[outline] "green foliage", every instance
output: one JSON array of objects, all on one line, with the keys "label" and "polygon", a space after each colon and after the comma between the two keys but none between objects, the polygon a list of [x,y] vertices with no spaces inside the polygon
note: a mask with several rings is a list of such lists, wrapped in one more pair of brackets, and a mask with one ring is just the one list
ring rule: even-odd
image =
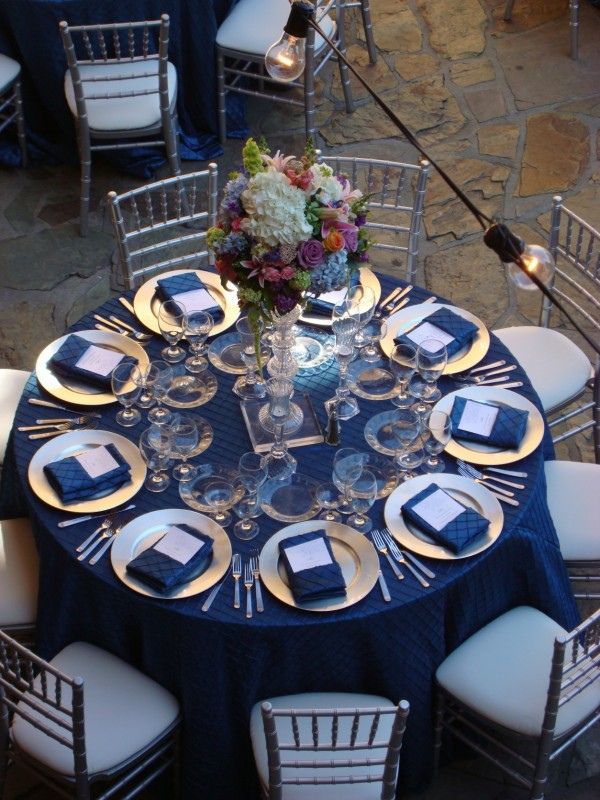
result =
[{"label": "green foliage", "polygon": [[317,159],[317,150],[313,138],[309,136],[306,143],[303,159],[302,159],[305,169],[310,167],[316,163]]},{"label": "green foliage", "polygon": [[269,147],[268,143],[264,136],[261,136],[258,142],[258,147],[261,153],[266,155],[270,155],[271,151]]},{"label": "green foliage", "polygon": [[321,228],[321,221],[317,213],[320,206],[317,201],[311,201],[306,203],[306,210],[305,212],[308,223],[312,226],[313,230],[313,235],[317,235]]},{"label": "green foliage", "polygon": [[252,177],[259,173],[264,171],[261,155],[261,151],[254,139],[250,137],[245,144],[243,150],[243,162],[246,173]]},{"label": "green foliage", "polygon": [[310,287],[311,279],[310,272],[302,270],[298,270],[293,277],[290,282],[290,286],[293,290],[301,292],[306,290]]},{"label": "green foliage", "polygon": [[221,241],[225,238],[226,235],[222,228],[216,227],[210,227],[207,232],[207,245],[210,250],[216,249]]}]

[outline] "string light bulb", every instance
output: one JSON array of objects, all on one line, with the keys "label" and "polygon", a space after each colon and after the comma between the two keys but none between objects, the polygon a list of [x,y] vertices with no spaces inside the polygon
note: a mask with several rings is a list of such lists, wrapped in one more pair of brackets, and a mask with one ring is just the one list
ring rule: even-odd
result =
[{"label": "string light bulb", "polygon": [[543,284],[547,285],[551,283],[555,267],[555,262],[550,252],[546,249],[538,245],[534,245],[526,244],[521,255],[521,261],[525,268],[525,271],[516,263],[510,262],[507,267],[508,274],[513,283],[520,289],[527,290],[537,290],[536,284],[530,279],[529,275],[535,275]]},{"label": "string light bulb", "polygon": [[284,28],[282,37],[273,44],[267,51],[265,58],[265,66],[268,73],[273,79],[282,82],[290,82],[301,76],[305,67],[305,45],[308,28],[307,15],[314,13],[314,6],[310,3],[303,0],[292,3],[288,20]]}]

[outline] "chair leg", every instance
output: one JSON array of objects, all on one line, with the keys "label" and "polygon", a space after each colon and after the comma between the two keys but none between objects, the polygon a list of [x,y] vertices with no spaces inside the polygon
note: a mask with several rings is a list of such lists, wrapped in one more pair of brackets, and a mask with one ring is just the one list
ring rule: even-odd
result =
[{"label": "chair leg", "polygon": [[179,156],[178,139],[178,123],[176,113],[169,119],[164,132],[164,136],[167,158],[172,176],[176,176],[181,174],[181,165]]},{"label": "chair leg", "polygon": [[365,37],[370,63],[374,65],[377,60],[377,52],[373,34],[370,10],[369,0],[361,0],[361,12]]},{"label": "chair leg", "polygon": [[434,775],[438,773],[442,741],[444,706],[444,698],[441,691],[437,691],[435,699],[434,720],[434,763],[433,767]]},{"label": "chair leg", "polygon": [[579,28],[579,0],[570,0],[569,7],[570,5],[570,55],[573,60],[578,60]]},{"label": "chair leg", "polygon": [[512,21],[512,13],[515,0],[507,0],[503,16],[504,21]]},{"label": "chair leg", "polygon": [[26,144],[25,123],[23,109],[20,81],[16,81],[14,85],[14,93],[15,101],[17,133],[22,156],[22,166],[26,168],[28,161]]},{"label": "chair leg", "polygon": [[[9,752],[9,719],[8,710],[3,704],[0,707],[0,798],[4,798],[4,792],[8,768]],[[0,696],[4,691],[0,689]]]},{"label": "chair leg", "polygon": [[[338,59],[340,73],[340,77],[345,100],[346,112],[351,114],[354,110],[354,106],[350,82],[350,75],[347,67],[345,63]],[[338,48],[343,55],[346,56],[345,29],[345,11],[343,5],[338,8],[338,18],[336,22],[338,29]]]},{"label": "chair leg", "polygon": [[315,100],[314,77],[313,71],[305,68],[304,75],[304,93],[305,115],[305,130],[307,142],[310,138],[315,144],[317,132],[315,121]]},{"label": "chair leg", "polygon": [[78,130],[78,143],[80,159],[80,168],[81,172],[80,183],[80,236],[86,237],[89,229],[89,213],[90,197],[91,175],[91,151],[88,133]]},{"label": "chair leg", "polygon": [[217,47],[217,78],[218,116],[219,138],[220,143],[224,146],[226,142],[226,99],[225,76],[225,61],[224,56]]}]

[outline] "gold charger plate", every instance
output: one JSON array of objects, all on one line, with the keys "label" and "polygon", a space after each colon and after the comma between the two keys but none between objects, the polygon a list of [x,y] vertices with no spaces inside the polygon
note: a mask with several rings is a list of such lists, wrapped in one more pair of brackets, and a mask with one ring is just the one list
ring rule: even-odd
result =
[{"label": "gold charger plate", "polygon": [[430,315],[441,308],[445,308],[468,320],[477,326],[478,331],[470,346],[461,349],[449,359],[443,374],[453,374],[473,367],[483,359],[489,349],[490,341],[490,334],[484,323],[474,315],[464,309],[448,304],[426,303],[406,307],[391,315],[388,321],[388,332],[381,342],[381,348],[388,358],[395,347],[394,338],[417,323],[423,321]]},{"label": "gold charger plate", "polygon": [[[347,525],[319,520],[311,520],[290,525],[281,529],[266,541],[259,558],[260,575],[266,588],[278,599],[288,605],[305,610],[319,612],[333,611],[349,607],[364,598],[372,589],[377,581],[379,570],[378,556],[372,544],[366,537]],[[289,537],[321,529],[326,530],[335,558],[339,564],[347,586],[346,598],[324,599],[297,604],[289,587],[286,571],[279,553],[279,543]]]},{"label": "gold charger plate", "polygon": [[[31,459],[28,470],[28,478],[31,488],[38,498],[51,506],[68,512],[85,513],[101,512],[115,508],[133,497],[143,485],[146,475],[146,465],[136,444],[123,436],[109,431],[99,430],[81,430],[64,433],[43,444]],[[130,466],[131,482],[122,486],[115,491],[74,503],[63,504],[49,483],[43,470],[44,465],[67,457],[97,445],[107,445],[113,443]]]},{"label": "gold charger plate", "polygon": [[[35,369],[38,382],[45,390],[55,397],[66,402],[84,406],[94,406],[115,403],[116,399],[112,392],[105,392],[86,383],[65,378],[54,374],[49,365],[49,360],[57,351],[70,334],[66,334],[47,345],[38,356]],[[93,344],[105,347],[135,358],[142,367],[148,366],[149,359],[143,347],[135,341],[121,334],[94,330],[74,331],[74,333]]]},{"label": "gold charger plate", "polygon": [[[362,286],[372,288],[374,292],[376,305],[379,301],[381,296],[381,286],[378,278],[370,268],[365,267],[360,270],[360,282]],[[310,314],[309,312],[303,312],[298,321],[312,325],[322,327],[331,327],[331,318],[323,315]]]},{"label": "gold charger plate", "polygon": [[[384,509],[385,523],[392,536],[402,547],[421,555],[444,560],[457,560],[467,558],[485,550],[495,542],[502,532],[504,519],[502,508],[495,496],[483,486],[471,479],[448,473],[439,473],[434,475],[420,475],[398,486],[387,499]],[[456,554],[435,542],[412,523],[406,523],[401,514],[402,505],[431,483],[435,483],[462,504],[472,508],[488,519],[490,524],[488,530],[474,541],[460,553]]]},{"label": "gold charger plate", "polygon": [[513,391],[493,386],[467,386],[446,395],[435,404],[434,409],[450,414],[455,397],[459,395],[469,399],[526,410],[529,414],[526,430],[518,449],[504,449],[475,442],[470,442],[452,437],[444,450],[450,455],[468,462],[487,466],[507,464],[520,460],[534,451],[542,440],[544,433],[544,420],[537,407],[526,398]]},{"label": "gold charger plate", "polygon": [[[122,528],[111,549],[111,562],[116,575],[127,586],[137,592],[146,596],[162,599],[175,600],[197,595],[214,585],[226,572],[231,561],[232,553],[230,540],[223,528],[208,516],[185,509],[171,508],[147,513],[136,518]],[[154,591],[148,586],[128,573],[126,569],[127,563],[157,541],[164,532],[165,526],[185,524],[210,537],[213,541],[213,549],[211,561],[203,572],[186,583],[179,585],[171,594],[162,594]]]},{"label": "gold charger plate", "polygon": [[137,317],[144,326],[157,334],[161,334],[158,322],[158,312],[161,302],[155,294],[158,279],[161,279],[187,273],[195,272],[204,283],[217,304],[222,308],[224,316],[222,320],[212,328],[210,337],[219,334],[231,327],[239,317],[240,311],[237,298],[237,290],[233,288],[226,290],[221,285],[220,276],[215,273],[202,270],[187,270],[183,269],[163,273],[155,276],[144,283],[137,291],[133,300],[134,309]]}]

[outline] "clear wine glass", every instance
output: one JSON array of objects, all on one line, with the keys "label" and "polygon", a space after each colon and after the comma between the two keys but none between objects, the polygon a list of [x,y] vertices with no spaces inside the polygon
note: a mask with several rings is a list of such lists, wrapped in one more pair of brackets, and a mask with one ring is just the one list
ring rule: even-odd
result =
[{"label": "clear wine glass", "polygon": [[392,399],[392,404],[399,408],[406,408],[411,406],[413,402],[413,398],[407,391],[409,383],[416,370],[417,347],[408,343],[400,343],[395,346],[390,355],[390,370],[395,377],[398,384],[399,390],[398,395]]},{"label": "clear wine glass", "polygon": [[161,404],[166,397],[172,385],[174,377],[173,367],[165,361],[159,360],[155,360],[151,362],[147,377],[147,384],[150,388],[156,401],[156,406],[150,410],[148,417],[149,421],[159,425],[169,423],[172,419],[173,415],[171,411]]},{"label": "clear wine glass", "polygon": [[176,413],[169,427],[171,435],[171,458],[182,461],[173,468],[173,476],[176,480],[185,482],[194,479],[197,474],[197,468],[193,465],[189,464],[187,459],[194,453],[199,443],[200,433],[197,419],[194,416]]},{"label": "clear wine glass", "polygon": [[244,486],[248,495],[256,495],[260,487],[266,481],[267,475],[267,470],[264,457],[260,454],[253,451],[249,451],[241,455],[238,462],[239,476],[239,480]]},{"label": "clear wine glass", "polygon": [[359,478],[367,459],[367,454],[350,447],[337,450],[334,457],[332,478],[333,482],[343,493],[343,502],[339,505],[338,510],[343,514],[351,514],[353,510],[350,500],[349,493],[349,489]]},{"label": "clear wine glass", "polygon": [[260,528],[254,517],[259,516],[261,511],[257,492],[251,493],[246,492],[238,502],[233,505],[233,510],[239,519],[233,527],[233,533],[235,537],[243,541],[253,539],[258,535]]},{"label": "clear wine glass", "polygon": [[182,305],[172,300],[168,300],[163,302],[160,306],[158,314],[158,325],[161,333],[169,345],[161,350],[162,358],[171,364],[180,362],[185,356],[185,350],[177,344],[183,337],[186,328],[187,320],[185,309]]},{"label": "clear wine glass", "polygon": [[137,401],[137,407],[145,409],[150,408],[156,402],[151,389],[151,379],[149,385],[149,375],[152,369],[150,363],[144,366],[139,365],[132,371],[132,378],[135,384],[140,387],[141,391]]},{"label": "clear wine glass", "polygon": [[130,427],[135,425],[141,421],[141,412],[133,407],[141,392],[141,387],[135,383],[133,376],[133,372],[137,369],[137,365],[130,362],[122,362],[115,367],[111,374],[111,383],[112,391],[118,401],[123,407],[116,415],[116,419],[117,423],[125,427]]},{"label": "clear wine glass", "polygon": [[334,351],[339,370],[339,382],[335,396],[324,403],[328,413],[331,406],[335,405],[337,419],[346,420],[356,416],[359,412],[358,402],[350,393],[347,376],[349,365],[354,356],[354,339],[358,329],[356,319],[349,315],[347,301],[334,307],[332,321],[332,329],[335,335],[335,344]]},{"label": "clear wine glass", "polygon": [[169,429],[164,426],[151,425],[142,432],[139,441],[139,450],[150,471],[144,483],[145,488],[152,492],[158,493],[166,490],[170,484],[170,479],[166,470],[170,464],[169,455],[171,444],[171,435]]},{"label": "clear wine glass", "polygon": [[340,490],[336,484],[332,482],[324,482],[318,485],[316,491],[315,496],[318,504],[323,510],[317,519],[333,522],[338,522],[342,519],[341,514],[337,511],[342,497]]},{"label": "clear wine glass", "polygon": [[428,419],[427,428],[429,435],[424,444],[424,448],[428,455],[428,457],[424,463],[426,471],[432,473],[439,472],[443,472],[445,468],[445,461],[439,456],[450,440],[452,431],[452,425],[449,415],[437,409],[433,409]]},{"label": "clear wine glass", "polygon": [[240,337],[241,351],[241,356],[246,368],[246,373],[238,377],[233,386],[233,392],[243,399],[261,399],[265,397],[266,393],[265,383],[259,371],[257,357],[257,344],[260,340],[265,324],[260,320],[256,320],[255,325],[251,325],[248,317],[241,317],[236,323],[236,328]]},{"label": "clear wine glass", "polygon": [[365,346],[367,342],[363,334],[363,328],[372,318],[375,310],[376,304],[375,294],[372,288],[360,285],[349,288],[345,301],[348,306],[350,316],[357,320],[357,331],[355,335],[354,342],[355,346],[359,348]]},{"label": "clear wine glass", "polygon": [[208,365],[207,359],[201,354],[206,350],[205,343],[213,328],[214,324],[213,318],[207,311],[194,311],[187,314],[187,320],[185,330],[185,337],[189,343],[192,354],[185,362],[187,370],[192,373],[199,373],[205,370]]},{"label": "clear wine glass", "polygon": [[442,394],[437,384],[438,378],[442,375],[447,363],[447,352],[446,347],[439,339],[429,338],[422,341],[417,349],[417,369],[422,378],[425,380],[427,385],[423,388],[422,399],[427,403],[435,403],[441,398]]},{"label": "clear wine glass", "polygon": [[381,356],[381,352],[379,348],[379,343],[387,335],[387,321],[382,318],[373,318],[362,327],[361,334],[364,344],[360,351],[360,358],[369,363],[377,362]]},{"label": "clear wine glass", "polygon": [[377,480],[375,476],[371,471],[363,469],[358,479],[352,485],[349,490],[350,501],[354,512],[347,520],[347,524],[362,533],[366,533],[370,531],[373,523],[365,514],[370,510],[377,496]]},{"label": "clear wine glass", "polygon": [[232,521],[232,517],[228,510],[235,504],[236,490],[234,484],[223,479],[216,479],[208,483],[204,491],[204,497],[206,502],[211,508],[213,512],[213,519],[219,524],[224,527],[228,526]]},{"label": "clear wine glass", "polygon": [[[418,413],[412,409],[398,409],[391,424],[391,432],[398,442],[399,448],[394,459],[402,478],[406,478],[406,473],[417,466],[418,455],[413,455],[416,451],[411,446],[417,441],[422,429],[422,422]],[[423,458],[421,454],[420,464]]]}]

